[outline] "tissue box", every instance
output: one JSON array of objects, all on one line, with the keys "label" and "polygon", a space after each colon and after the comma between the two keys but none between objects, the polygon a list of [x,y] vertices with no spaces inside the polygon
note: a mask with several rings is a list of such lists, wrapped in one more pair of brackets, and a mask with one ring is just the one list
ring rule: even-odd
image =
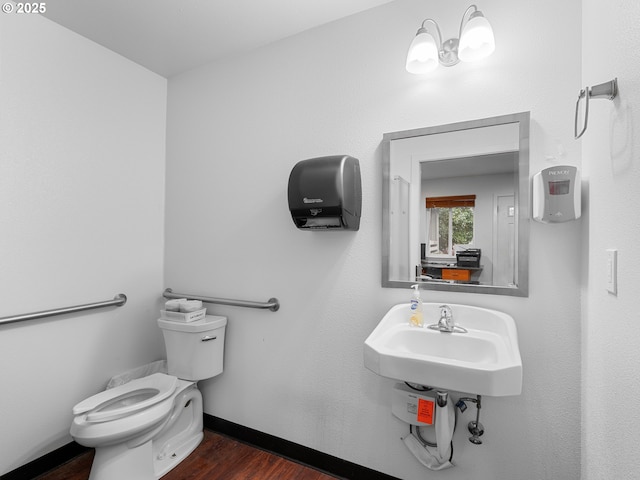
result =
[{"label": "tissue box", "polygon": [[189,322],[193,322],[199,320],[204,319],[206,315],[206,308],[186,313],[172,311],[160,310],[161,318],[168,320],[174,321]]}]

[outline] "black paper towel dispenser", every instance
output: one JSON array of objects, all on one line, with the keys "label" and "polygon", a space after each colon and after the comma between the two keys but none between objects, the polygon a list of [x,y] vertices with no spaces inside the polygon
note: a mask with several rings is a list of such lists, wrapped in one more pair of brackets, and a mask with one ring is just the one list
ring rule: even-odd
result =
[{"label": "black paper towel dispenser", "polygon": [[298,162],[291,171],[288,188],[288,201],[293,221],[299,229],[325,229],[359,230],[362,198],[359,161],[355,158],[347,155],[336,155],[309,159]]}]

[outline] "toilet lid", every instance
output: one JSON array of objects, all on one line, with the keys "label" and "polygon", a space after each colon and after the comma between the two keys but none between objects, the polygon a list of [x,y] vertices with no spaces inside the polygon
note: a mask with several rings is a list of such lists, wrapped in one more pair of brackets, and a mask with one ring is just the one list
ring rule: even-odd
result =
[{"label": "toilet lid", "polygon": [[149,376],[141,378],[99,393],[77,404],[73,409],[73,415],[86,414],[86,421],[92,423],[105,422],[121,418],[160,402],[173,394],[178,382],[177,377],[160,373],[156,373]]}]

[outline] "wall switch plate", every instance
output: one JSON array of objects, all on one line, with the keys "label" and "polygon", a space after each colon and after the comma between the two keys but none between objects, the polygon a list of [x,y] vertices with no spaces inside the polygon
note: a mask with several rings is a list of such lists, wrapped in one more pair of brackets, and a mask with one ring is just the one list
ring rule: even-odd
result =
[{"label": "wall switch plate", "polygon": [[606,252],[606,275],[607,291],[617,296],[617,249],[607,249]]}]

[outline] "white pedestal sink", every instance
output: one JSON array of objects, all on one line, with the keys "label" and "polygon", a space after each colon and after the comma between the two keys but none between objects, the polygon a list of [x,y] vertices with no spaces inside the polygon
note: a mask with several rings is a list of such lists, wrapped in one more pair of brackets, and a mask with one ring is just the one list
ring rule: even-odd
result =
[{"label": "white pedestal sink", "polygon": [[440,303],[423,303],[424,328],[409,326],[410,307],[407,303],[393,306],[365,341],[364,348],[364,363],[367,368],[380,376],[436,388],[480,395],[499,396],[520,395],[522,387],[522,364],[518,344],[516,325],[512,317],[499,311],[463,305],[448,304],[452,311],[455,324],[467,329],[467,333],[446,333],[427,328],[428,324],[436,324],[440,317]]}]

